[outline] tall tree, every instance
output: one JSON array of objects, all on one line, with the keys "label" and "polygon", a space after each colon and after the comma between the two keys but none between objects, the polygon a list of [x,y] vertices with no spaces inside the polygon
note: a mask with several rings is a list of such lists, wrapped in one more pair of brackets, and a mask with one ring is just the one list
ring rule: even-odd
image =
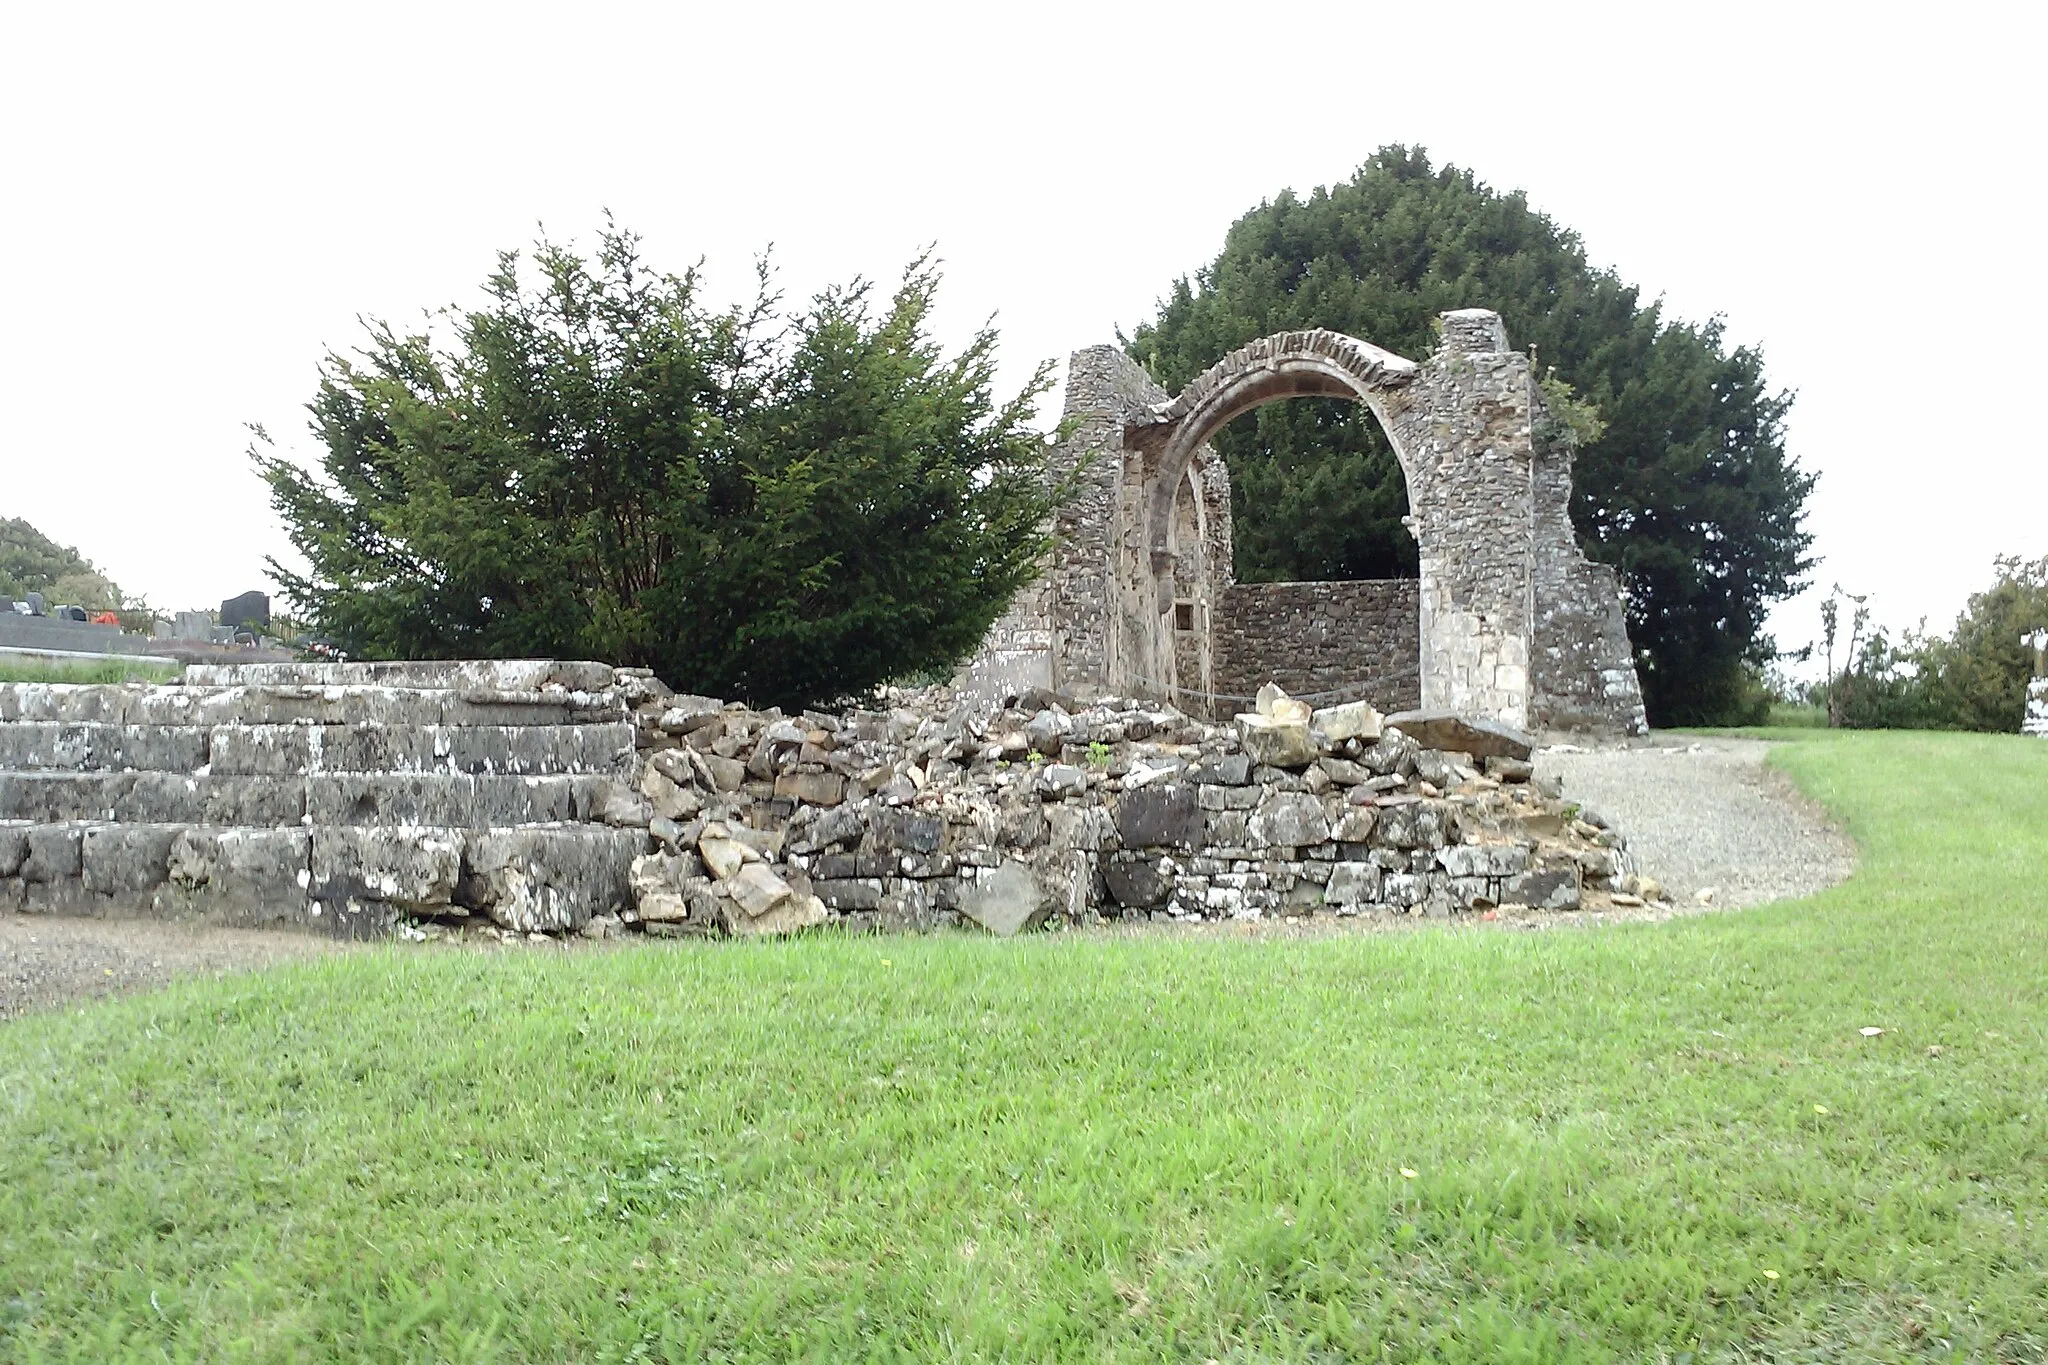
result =
[{"label": "tall tree", "polygon": [[[1750,671],[1772,648],[1762,629],[1767,604],[1794,591],[1809,563],[1802,513],[1814,480],[1785,452],[1783,428],[1791,397],[1766,385],[1759,351],[1725,346],[1720,323],[1670,323],[1611,272],[1592,268],[1576,235],[1530,207],[1523,192],[1501,194],[1455,166],[1433,167],[1423,150],[1387,146],[1347,181],[1301,197],[1286,191],[1234,223],[1217,258],[1193,279],[1176,280],[1158,313],[1127,341],[1129,352],[1175,390],[1237,346],[1276,331],[1326,326],[1419,359],[1435,347],[1435,321],[1443,310],[1482,306],[1501,312],[1513,343],[1596,411],[1604,427],[1579,450],[1573,519],[1587,554],[1620,569],[1629,594],[1629,624],[1652,721],[1664,725],[1727,720],[1753,692]],[[1400,519],[1408,510],[1402,475],[1383,434],[1363,408],[1326,399],[1266,406],[1219,436],[1235,486],[1236,570],[1242,581],[1413,576],[1416,550]]]},{"label": "tall tree", "polygon": [[996,335],[987,329],[948,359],[926,331],[939,277],[920,259],[879,314],[866,283],[826,291],[801,313],[783,316],[764,269],[751,304],[719,311],[700,303],[696,278],[644,269],[633,234],[608,228],[593,261],[543,241],[530,283],[517,254],[503,254],[480,309],[448,312],[453,347],[377,324],[356,355],[329,355],[310,411],[323,452],[317,471],[259,449],[256,462],[310,572],[271,567],[285,588],[344,649],[373,657],[564,655],[651,666],[676,686],[788,705],[840,699],[965,656],[1035,568],[1052,499],[1046,441],[1026,425],[1050,367],[1007,403],[992,398]]}]

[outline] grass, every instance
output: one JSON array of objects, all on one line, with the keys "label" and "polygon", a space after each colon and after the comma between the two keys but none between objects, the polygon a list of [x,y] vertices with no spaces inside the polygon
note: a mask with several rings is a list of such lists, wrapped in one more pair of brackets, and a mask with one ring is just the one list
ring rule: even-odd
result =
[{"label": "grass", "polygon": [[166,683],[178,680],[183,673],[183,665],[147,662],[111,656],[104,660],[57,660],[0,654],[0,682],[95,684],[134,682]]},{"label": "grass", "polygon": [[1093,937],[850,939],[491,954],[391,948],[24,1020],[0,1028],[0,1358],[49,1359],[705,1360],[2045,1360],[2048,1340],[2048,745],[2013,738],[1794,731],[1781,762],[1846,821],[1866,859],[1852,883],[1807,901],[1648,926],[1535,934],[1453,931],[1304,940]]}]

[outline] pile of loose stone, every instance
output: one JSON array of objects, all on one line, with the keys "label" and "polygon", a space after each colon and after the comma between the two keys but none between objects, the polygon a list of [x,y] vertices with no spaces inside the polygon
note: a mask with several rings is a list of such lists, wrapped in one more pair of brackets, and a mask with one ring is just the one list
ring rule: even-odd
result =
[{"label": "pile of loose stone", "polygon": [[672,693],[644,674],[629,680],[652,840],[660,845],[632,865],[633,908],[619,922],[655,933],[778,933],[834,920],[861,927],[919,931],[969,920],[1005,936],[1040,923],[1312,916],[1441,916],[1497,910],[1562,911],[1641,902],[1656,885],[1636,876],[1620,834],[1532,779],[1529,739],[1510,730],[1445,714],[1406,713],[1386,719],[1364,702],[1315,711],[1269,685],[1255,710],[1219,727],[1146,702],[1110,699],[1085,704],[1038,690],[992,712],[940,689],[888,694],[887,709],[785,714]]},{"label": "pile of loose stone", "polygon": [[1633,903],[1657,889],[1636,876],[1620,836],[1533,779],[1525,736],[1451,715],[1381,715],[1363,702],[1316,711],[1269,686],[1255,711],[1218,726],[1149,703],[1030,694],[997,708],[942,689],[887,692],[879,709],[786,714],[675,693],[645,670],[544,661],[282,665],[192,668],[181,686],[0,685],[0,905],[33,912],[173,917],[366,933],[616,934],[779,933],[824,923],[915,932],[967,921],[1005,935],[1039,924],[1306,916],[1441,916],[1522,906],[1532,913]]}]

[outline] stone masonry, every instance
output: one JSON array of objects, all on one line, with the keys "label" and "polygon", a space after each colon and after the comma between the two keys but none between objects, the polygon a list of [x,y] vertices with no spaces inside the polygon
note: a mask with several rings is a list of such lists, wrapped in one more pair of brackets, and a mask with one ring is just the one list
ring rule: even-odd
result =
[{"label": "stone masonry", "polygon": [[2022,724],[2022,734],[2048,739],[2048,631],[2035,631],[2026,641],[2035,651],[2034,675],[2029,684],[2025,713]]},{"label": "stone masonry", "polygon": [[[1466,309],[1444,315],[1441,348],[1421,365],[1359,340],[1326,331],[1283,333],[1251,343],[1170,397],[1115,347],[1093,347],[1073,355],[1065,413],[1073,428],[1061,458],[1082,473],[1083,492],[1059,514],[1043,590],[1018,604],[962,678],[970,692],[997,699],[1031,685],[1053,686],[1083,696],[1118,693],[1153,696],[1216,715],[1230,712],[1218,668],[1240,689],[1251,676],[1390,677],[1415,670],[1421,706],[1525,725],[1639,734],[1647,727],[1614,572],[1584,559],[1570,527],[1571,447],[1549,418],[1527,357],[1510,349],[1496,313]],[[1207,442],[1227,421],[1266,403],[1302,396],[1341,397],[1367,405],[1389,435],[1407,482],[1420,563],[1414,643],[1391,657],[1368,656],[1332,622],[1303,617],[1301,630],[1247,624],[1232,613],[1298,602],[1299,596],[1232,593],[1228,473]],[[1255,640],[1267,657],[1247,655]]]},{"label": "stone masonry", "polygon": [[1528,739],[1497,725],[1424,711],[1385,718],[1364,702],[1315,709],[1266,685],[1254,709],[1221,726],[1141,698],[1081,700],[1037,688],[1002,706],[939,689],[892,693],[880,709],[786,715],[673,692],[644,671],[546,660],[497,663],[313,664],[192,667],[183,686],[13,684],[0,688],[0,910],[187,919],[343,934],[778,934],[817,925],[913,931],[970,923],[1004,935],[1047,921],[1544,913],[1633,903],[1656,893],[1634,870],[1621,837],[1533,780]]}]

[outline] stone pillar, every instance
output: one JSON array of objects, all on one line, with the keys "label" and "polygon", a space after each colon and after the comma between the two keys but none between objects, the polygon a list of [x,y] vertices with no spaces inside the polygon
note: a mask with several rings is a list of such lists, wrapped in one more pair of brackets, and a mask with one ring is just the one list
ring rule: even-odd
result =
[{"label": "stone pillar", "polygon": [[1532,624],[1531,381],[1527,357],[1507,350],[1499,315],[1487,310],[1461,310],[1443,316],[1443,344],[1413,383],[1383,396],[1390,435],[1404,457],[1420,565],[1421,707],[1491,718],[1518,727],[1528,725]]}]

